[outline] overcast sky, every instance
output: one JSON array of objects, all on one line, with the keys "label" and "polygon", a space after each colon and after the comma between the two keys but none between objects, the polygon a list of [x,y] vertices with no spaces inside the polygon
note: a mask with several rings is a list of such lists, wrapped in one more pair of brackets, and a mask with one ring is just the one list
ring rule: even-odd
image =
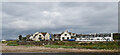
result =
[{"label": "overcast sky", "polygon": [[116,3],[108,2],[103,2],[99,3],[95,2],[94,3],[90,2],[56,2],[22,2],[6,2],[8,3],[3,3],[2,6],[3,19],[2,20],[2,35],[3,39],[13,39],[18,38],[17,36],[21,34],[22,35],[24,36],[28,34],[34,34],[36,32],[43,32],[56,33],[60,33],[64,31],[65,30],[67,30],[71,32],[80,33],[98,33],[113,32],[117,32],[118,30],[118,10],[117,1]]},{"label": "overcast sky", "polygon": [[0,3],[0,31],[1,29],[0,34],[0,39],[2,39],[2,3]]}]

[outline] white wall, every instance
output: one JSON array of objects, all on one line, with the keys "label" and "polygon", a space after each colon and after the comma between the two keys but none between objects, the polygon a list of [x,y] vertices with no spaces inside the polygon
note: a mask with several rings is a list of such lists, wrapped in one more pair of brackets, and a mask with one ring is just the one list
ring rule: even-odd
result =
[{"label": "white wall", "polygon": [[[114,41],[111,37],[105,37],[105,39],[102,37],[94,37],[96,38],[91,38],[88,40],[85,38],[76,38],[76,41]],[[105,40],[108,39],[110,40]],[[82,40],[80,40],[80,39],[81,39]],[[94,40],[91,40],[92,39]],[[100,40],[97,40],[98,39]]]},{"label": "white wall", "polygon": [[48,32],[45,36],[45,40],[50,40],[50,34]]},{"label": "white wall", "polygon": [[35,37],[35,41],[40,41],[39,39],[40,35],[39,37],[40,34],[43,41],[44,39],[44,37],[42,33],[40,33]]},{"label": "white wall", "polygon": [[[60,40],[63,41],[62,37],[63,39],[63,36],[66,41],[69,36],[69,39],[71,39],[71,35],[67,32],[66,31],[62,34],[61,35]],[[67,34],[67,36],[64,35]]]},{"label": "white wall", "polygon": [[[76,41],[115,41],[113,39],[113,34],[112,32],[110,37],[108,36],[109,37],[105,37],[103,38],[102,36],[100,37],[88,38],[90,39],[84,38],[76,38]],[[94,40],[92,40],[92,39],[93,39]],[[100,40],[97,40],[98,39]],[[107,40],[108,39],[110,40]]]},{"label": "white wall", "polygon": [[[29,38],[35,41],[40,41],[39,39],[40,35],[39,37],[40,34],[43,41],[45,39],[46,40],[50,40],[50,34],[48,33],[46,33],[45,37],[42,33],[36,32],[37,33],[33,34],[34,35]],[[35,34],[38,34],[36,37]],[[35,39],[34,37],[35,35]]]}]

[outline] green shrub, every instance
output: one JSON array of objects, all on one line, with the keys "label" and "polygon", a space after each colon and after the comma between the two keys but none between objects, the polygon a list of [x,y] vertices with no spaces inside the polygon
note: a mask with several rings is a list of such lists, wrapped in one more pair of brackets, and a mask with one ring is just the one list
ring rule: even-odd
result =
[{"label": "green shrub", "polygon": [[80,43],[80,45],[88,45],[88,43]]},{"label": "green shrub", "polygon": [[9,41],[2,41],[3,44],[5,44]]},{"label": "green shrub", "polygon": [[18,46],[18,44],[8,44],[8,46]]},{"label": "green shrub", "polygon": [[100,47],[98,46],[93,46],[92,49],[100,49]]},{"label": "green shrub", "polygon": [[18,43],[15,41],[10,41],[6,44],[9,46],[18,46]]},{"label": "green shrub", "polygon": [[89,45],[92,45],[94,43],[90,42]]}]

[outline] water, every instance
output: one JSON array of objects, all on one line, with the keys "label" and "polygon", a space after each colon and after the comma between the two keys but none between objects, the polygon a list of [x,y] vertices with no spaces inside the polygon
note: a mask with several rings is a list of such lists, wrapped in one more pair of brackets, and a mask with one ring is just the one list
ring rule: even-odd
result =
[{"label": "water", "polygon": [[120,53],[116,53],[106,52],[103,53],[99,52],[86,52],[88,53],[84,52],[80,52],[82,53],[2,53],[2,55],[120,55]]}]

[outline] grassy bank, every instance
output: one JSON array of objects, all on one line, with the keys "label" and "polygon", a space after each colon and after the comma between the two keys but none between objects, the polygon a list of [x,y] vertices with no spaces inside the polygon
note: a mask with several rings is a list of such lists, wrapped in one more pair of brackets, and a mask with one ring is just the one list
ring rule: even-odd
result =
[{"label": "grassy bank", "polygon": [[45,47],[56,48],[75,48],[73,46],[69,46],[59,45],[45,45]]},{"label": "grassy bank", "polygon": [[118,42],[103,42],[91,43],[93,42],[88,43],[84,43],[72,42],[59,42],[57,43],[56,43],[52,45],[45,45],[45,47],[56,48],[80,48],[93,49],[112,49],[110,50],[116,49],[117,50],[119,48],[118,45],[119,47]]},{"label": "grassy bank", "polygon": [[[92,49],[108,49],[113,50],[113,49],[117,50],[119,47],[118,42],[80,42],[66,41],[59,41],[55,43],[50,45],[39,45],[42,46],[52,48],[77,48],[80,49],[78,48]],[[4,42],[1,42],[8,45],[9,46],[18,46],[20,45],[16,42],[18,41],[8,41]],[[32,46],[36,46],[34,45],[23,45],[25,46],[29,46],[27,47]]]},{"label": "grassy bank", "polygon": [[7,44],[9,46],[17,46],[20,45],[16,42],[18,41],[2,41],[3,44]]}]

